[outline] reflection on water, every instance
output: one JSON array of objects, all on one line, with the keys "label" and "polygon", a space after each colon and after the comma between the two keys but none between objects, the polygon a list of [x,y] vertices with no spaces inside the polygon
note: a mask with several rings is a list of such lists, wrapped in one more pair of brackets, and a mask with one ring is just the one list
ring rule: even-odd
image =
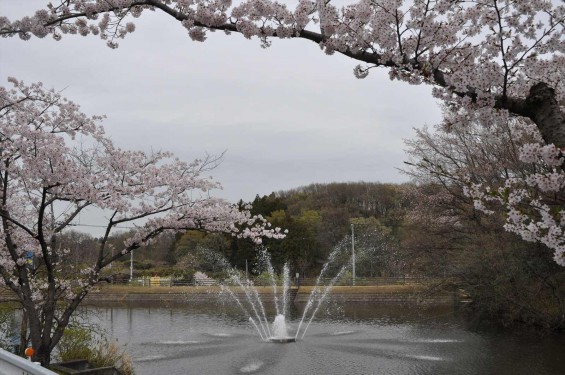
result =
[{"label": "reflection on water", "polygon": [[[305,338],[295,343],[281,344],[262,342],[246,318],[228,308],[209,305],[166,307],[134,306],[88,308],[88,319],[99,324],[123,344],[133,357],[137,374],[387,374],[455,375],[460,374],[529,374],[544,375],[563,374],[565,336],[468,330],[462,320],[455,317],[448,307],[435,307],[424,310],[397,305],[388,306],[349,304],[345,306],[333,305],[313,322]],[[291,312],[290,331],[296,328],[301,311],[300,305]]]}]

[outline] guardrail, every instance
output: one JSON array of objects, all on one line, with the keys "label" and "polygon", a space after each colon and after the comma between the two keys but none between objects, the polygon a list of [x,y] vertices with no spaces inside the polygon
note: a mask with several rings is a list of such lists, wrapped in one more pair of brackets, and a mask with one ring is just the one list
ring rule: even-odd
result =
[{"label": "guardrail", "polygon": [[115,279],[109,278],[109,282],[112,284],[149,287],[154,286],[165,286],[169,287],[176,286],[204,286],[217,285],[220,283],[216,280],[211,278],[209,279],[200,279],[196,280],[192,279],[177,279],[170,277],[165,277],[154,276],[150,277],[144,277],[134,278],[133,280],[125,279]]},{"label": "guardrail", "polygon": [[[415,285],[428,284],[436,280],[435,279],[423,277],[405,276],[407,277],[402,276],[398,277],[355,277],[355,286],[370,286],[393,285]],[[316,278],[300,278],[300,285],[307,286],[311,286],[315,285],[318,279]],[[337,281],[334,285],[345,286],[352,285],[352,280],[350,276]],[[320,284],[326,285],[332,280],[329,278],[320,280]]]},{"label": "guardrail", "polygon": [[2,349],[0,349],[0,374],[34,375],[57,375],[56,373],[37,364]]}]

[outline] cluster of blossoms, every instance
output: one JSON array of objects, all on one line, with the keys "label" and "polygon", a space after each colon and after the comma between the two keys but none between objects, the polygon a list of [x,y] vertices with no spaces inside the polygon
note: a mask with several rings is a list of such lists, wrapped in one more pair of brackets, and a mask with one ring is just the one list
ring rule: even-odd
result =
[{"label": "cluster of blossoms", "polygon": [[196,285],[209,285],[208,283],[214,280],[204,273],[200,271],[196,271],[193,276],[194,282]]},{"label": "cluster of blossoms", "polygon": [[[432,133],[425,129],[416,131],[416,139],[406,141],[410,158],[409,162],[413,167],[408,173],[418,181],[449,186],[449,195],[434,193],[438,201],[428,198],[424,201],[438,208],[443,206],[450,207],[448,203],[453,191],[462,191],[472,202],[475,209],[489,215],[502,212],[506,222],[504,226],[507,231],[518,234],[523,240],[543,243],[554,251],[554,259],[558,264],[565,265],[563,253],[565,242],[565,211],[563,205],[565,190],[565,174],[562,169],[563,157],[558,147],[544,144],[539,131],[532,122],[510,116],[507,112],[485,107],[470,111],[448,106],[444,114],[444,123],[437,126],[436,132]],[[426,218],[428,209],[423,206],[415,215],[415,219],[421,221]],[[441,224],[436,217],[429,226]],[[449,219],[449,207],[444,214]],[[457,219],[457,213],[452,218]]]},{"label": "cluster of blossoms", "polygon": [[[557,103],[565,102],[565,6],[553,4],[550,0],[515,1],[511,0],[465,1],[439,0],[360,0],[339,8],[324,0],[300,0],[292,10],[283,2],[268,0],[249,0],[232,4],[232,0],[67,0],[38,11],[32,16],[13,21],[0,16],[0,35],[8,37],[18,35],[23,39],[50,35],[59,40],[64,34],[97,35],[115,49],[117,41],[135,30],[133,20],[148,11],[162,11],[184,26],[193,40],[204,41],[208,31],[239,32],[247,38],[257,37],[263,47],[269,47],[272,38],[304,38],[316,43],[328,54],[341,53],[367,64],[354,68],[356,78],[366,78],[371,67],[384,66],[390,68],[390,77],[413,84],[435,84],[434,95],[447,103],[469,109],[498,106],[506,109],[524,107],[509,105],[513,100],[527,97],[534,85],[541,82],[550,87]],[[521,111],[520,116],[533,116]],[[544,134],[545,141],[552,143]]]},{"label": "cluster of blossoms", "polygon": [[544,145],[539,143],[529,143],[521,146],[519,152],[519,156],[520,160],[526,163],[542,163],[548,166],[553,167],[558,167],[562,165],[564,161],[562,153],[556,146],[552,144],[548,145]]},{"label": "cluster of blossoms", "polygon": [[[125,19],[139,17],[146,11],[161,10],[183,24],[194,41],[205,41],[207,30],[237,31],[249,38],[257,35],[265,47],[270,44],[266,38],[306,37],[316,42],[329,54],[338,52],[371,57],[365,60],[371,64],[393,66],[400,70],[392,77],[418,83],[415,74],[422,81],[434,82],[433,71],[443,71],[442,85],[453,91],[465,92],[471,86],[481,95],[526,95],[532,81],[542,80],[556,89],[562,86],[564,50],[563,21],[565,17],[565,6],[555,6],[548,0],[521,2],[502,0],[461,2],[449,0],[384,0],[378,1],[362,0],[340,8],[322,0],[299,0],[294,9],[289,9],[285,3],[268,0],[247,0],[234,5],[228,0],[72,0],[37,11],[34,16],[15,21],[0,17],[0,34],[8,36],[17,34],[24,40],[33,36],[44,37],[50,34],[57,40],[65,34],[98,35],[113,48],[118,47],[116,42],[135,30],[134,24]],[[560,88],[558,95],[564,95]]]},{"label": "cluster of blossoms", "polygon": [[520,161],[530,166],[532,172],[523,176],[507,178],[503,186],[493,189],[481,183],[468,185],[464,191],[467,196],[472,198],[476,209],[488,214],[494,213],[492,204],[502,206],[506,212],[507,219],[504,228],[508,231],[518,234],[523,240],[531,242],[541,242],[554,251],[554,261],[565,267],[565,208],[563,204],[565,196],[565,173],[562,168],[563,164],[563,157],[560,150],[553,145],[545,145],[541,143],[528,143],[521,146],[518,152]]}]

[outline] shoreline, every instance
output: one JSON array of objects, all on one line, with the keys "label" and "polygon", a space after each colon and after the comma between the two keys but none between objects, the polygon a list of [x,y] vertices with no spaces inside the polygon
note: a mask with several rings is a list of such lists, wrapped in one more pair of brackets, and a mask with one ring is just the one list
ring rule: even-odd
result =
[{"label": "shoreline", "polygon": [[[150,287],[119,285],[101,285],[89,292],[83,303],[89,305],[113,303],[153,302],[183,304],[216,302],[221,292],[221,286],[156,286]],[[334,286],[329,292],[329,298],[337,302],[348,303],[405,303],[428,304],[449,304],[453,305],[459,303],[459,296],[452,291],[445,290],[431,294],[425,285],[382,285],[378,286]],[[292,287],[289,292],[289,296],[292,302],[299,304],[307,302],[314,288],[313,286],[302,286],[298,288]],[[272,286],[255,286],[262,301],[272,301],[274,297]],[[14,294],[4,288],[0,288],[0,303],[11,302],[18,302]],[[232,292],[239,298],[245,298],[245,293],[241,287],[231,287]],[[282,289],[278,288],[277,293],[281,295]],[[319,289],[324,293],[324,287]]]},{"label": "shoreline", "polygon": [[[221,292],[221,286],[190,286],[184,287],[180,286],[168,287],[164,286],[152,287],[136,287],[111,285],[101,287],[89,293],[85,300],[85,304],[111,303],[158,302],[190,303],[201,302],[216,302]],[[328,294],[332,300],[345,303],[398,303],[453,304],[456,300],[453,292],[445,291],[431,295],[427,295],[425,286],[417,285],[384,285],[380,286],[334,286]],[[293,288],[288,292],[292,301],[299,304],[308,302],[314,286],[303,286],[299,288]],[[273,289],[269,287],[256,287],[258,293],[263,301],[270,301],[274,299]],[[245,292],[239,287],[230,288],[236,296],[245,298]],[[279,287],[278,291],[279,295],[282,291]]]}]

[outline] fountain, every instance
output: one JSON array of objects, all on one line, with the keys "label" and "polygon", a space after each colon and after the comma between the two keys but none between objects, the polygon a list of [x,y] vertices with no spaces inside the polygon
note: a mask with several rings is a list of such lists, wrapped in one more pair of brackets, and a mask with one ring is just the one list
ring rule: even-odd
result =
[{"label": "fountain", "polygon": [[339,281],[345,270],[350,266],[349,262],[341,266],[331,279],[327,276],[343,251],[344,246],[337,246],[331,254],[322,269],[310,294],[299,323],[293,334],[288,334],[292,329],[286,319],[288,313],[289,295],[291,288],[290,272],[288,264],[284,265],[282,275],[282,292],[279,296],[279,289],[275,272],[267,249],[263,247],[259,249],[259,258],[269,275],[270,286],[272,290],[275,313],[274,319],[271,323],[265,312],[265,307],[257,288],[251,280],[247,279],[243,280],[239,271],[229,266],[225,266],[229,263],[223,258],[221,262],[228,273],[228,279],[221,286],[221,293],[233,300],[242,312],[247,315],[250,323],[263,341],[274,343],[287,343],[294,342],[299,339],[303,339],[310,324],[334,285]]},{"label": "fountain", "polygon": [[273,327],[272,336],[267,341],[278,343],[282,343],[295,342],[297,338],[288,336],[286,321],[285,315],[280,314],[276,316],[272,325]]}]

